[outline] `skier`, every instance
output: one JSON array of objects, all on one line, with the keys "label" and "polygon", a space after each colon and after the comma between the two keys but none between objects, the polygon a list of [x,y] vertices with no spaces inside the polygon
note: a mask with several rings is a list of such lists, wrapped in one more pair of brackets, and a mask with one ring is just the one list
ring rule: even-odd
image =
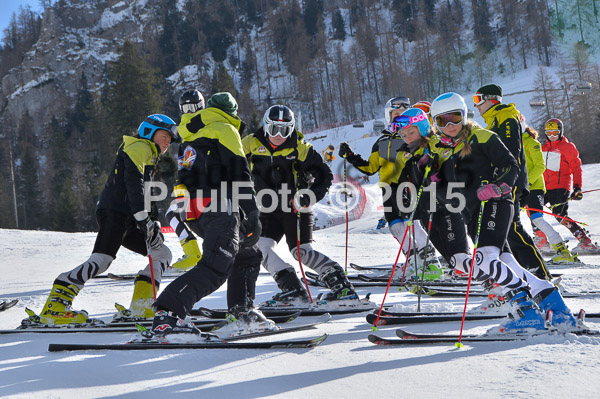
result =
[{"label": "skier", "polygon": [[[398,180],[400,170],[395,164],[397,157],[398,151],[404,143],[399,131],[394,131],[392,124],[395,118],[400,116],[403,112],[410,108],[410,101],[407,97],[399,96],[386,101],[384,110],[387,127],[381,132],[382,134],[373,145],[369,159],[365,160],[358,154],[354,153],[346,142],[340,143],[339,155],[364,174],[370,176],[378,173],[380,179],[379,183],[384,201],[384,217],[388,224],[400,219],[394,189]],[[397,237],[398,229],[392,230],[390,224],[390,231],[398,241],[402,242],[404,230]],[[405,242],[404,252],[408,247],[409,243]],[[422,228],[415,222],[415,228]]]},{"label": "skier", "polygon": [[545,168],[544,157],[541,149],[541,145],[537,139],[539,133],[529,125],[524,129],[523,142],[524,146],[530,187],[530,191],[528,195],[521,199],[521,204],[529,208],[527,212],[531,220],[534,231],[537,237],[539,231],[545,237],[547,236],[555,252],[555,256],[552,257],[551,262],[556,264],[578,262],[577,256],[572,255],[562,237],[544,218],[544,214],[538,210],[542,210],[544,203],[544,194],[546,190],[543,175]]},{"label": "skier", "polygon": [[[393,236],[402,244],[410,214],[406,209],[410,209],[410,195],[416,193],[410,193],[410,189],[405,189],[399,195],[398,191],[403,183],[410,182],[417,191],[423,180],[411,178],[411,170],[415,161],[421,158],[430,140],[430,125],[427,115],[421,108],[409,108],[400,115],[394,118],[391,127],[393,131],[399,133],[405,142],[400,147],[395,158],[395,165],[397,178],[392,178],[391,187],[394,208],[392,212],[398,216],[389,223],[389,229]],[[416,247],[407,254],[409,243],[406,238],[404,242],[403,251],[409,259],[405,273],[397,276],[398,279],[415,277],[425,270],[424,280],[437,280],[443,278],[443,272],[434,249],[426,247],[428,243],[427,234],[420,224],[414,223],[414,240]],[[402,205],[396,202],[403,201]],[[427,215],[421,219],[427,219]]]},{"label": "skier", "polygon": [[263,264],[275,280],[281,292],[272,297],[275,301],[288,302],[304,302],[308,300],[308,295],[293,266],[285,262],[275,251],[275,246],[284,236],[290,253],[297,261],[299,251],[301,262],[318,273],[320,278],[331,291],[325,295],[324,300],[359,299],[340,265],[312,247],[313,214],[310,207],[323,198],[332,184],[333,176],[331,170],[312,146],[304,141],[302,133],[295,128],[295,117],[291,109],[283,105],[275,105],[268,108],[264,115],[263,124],[256,132],[247,136],[243,140],[244,151],[250,162],[254,183],[258,193],[268,190],[279,193],[289,190],[294,199],[283,194],[278,197],[263,196],[262,206],[265,211],[261,211],[260,218],[263,229],[259,242],[259,246],[264,256]]},{"label": "skier", "polygon": [[[582,174],[581,161],[577,147],[564,136],[564,126],[562,120],[555,118],[550,118],[545,125],[545,132],[548,139],[542,147],[546,166],[544,174],[544,179],[547,191],[545,197],[545,202],[553,205],[552,210],[557,215],[568,218],[568,200],[579,200],[583,198],[582,189]],[[586,230],[581,226],[573,221],[557,217],[556,219],[569,230],[577,239],[579,243],[572,251],[579,254],[592,253],[600,253],[600,248],[597,243],[592,242]],[[571,184],[573,185],[571,193]]]},{"label": "skier", "polygon": [[[153,306],[156,313],[152,329],[157,334],[163,335],[172,332],[198,332],[195,326],[184,319],[195,303],[216,290],[228,279],[227,299],[229,312],[249,329],[271,330],[278,328],[253,306],[255,283],[259,272],[261,255],[256,245],[261,229],[248,165],[242,149],[240,133],[244,126],[237,114],[237,103],[229,92],[215,93],[209,100],[205,109],[183,115],[179,128],[183,141],[181,154],[178,161],[178,182],[190,193],[185,218],[189,227],[203,239],[202,251],[203,255],[197,265],[170,283],[157,299]],[[240,207],[245,216],[241,222]]]},{"label": "skier", "polygon": [[[178,203],[184,205],[185,203],[185,195],[187,191],[184,187],[175,185],[174,189],[175,203],[167,209],[166,218],[178,237],[180,243],[185,255],[172,264],[172,268],[178,270],[186,270],[194,266],[198,263],[202,256],[195,235],[186,225],[184,220],[180,217],[181,213],[178,209]],[[190,90],[182,93],[179,99],[179,107],[182,114],[193,114],[205,108],[205,103],[203,95],[197,90]],[[180,156],[184,147],[180,146]]]},{"label": "skier", "polygon": [[476,107],[487,124],[487,129],[497,133],[517,162],[520,172],[513,190],[514,209],[513,222],[508,234],[508,240],[511,251],[520,264],[530,270],[538,277],[550,279],[551,275],[548,270],[530,235],[524,229],[520,220],[520,198],[525,197],[529,190],[525,155],[523,149],[523,144],[520,120],[520,112],[516,109],[514,104],[502,104],[502,88],[494,83],[480,87],[472,98]]},{"label": "skier", "polygon": [[[155,166],[159,157],[167,151],[169,145],[179,139],[175,122],[167,116],[160,114],[154,114],[147,117],[139,126],[137,136],[123,136],[123,141],[118,150],[112,173],[100,195],[96,209],[96,215],[99,228],[93,251],[89,259],[71,271],[60,274],[54,282],[51,292],[38,319],[42,324],[55,325],[93,323],[86,312],[71,309],[72,302],[88,280],[107,270],[121,246],[144,256],[148,255],[148,247],[153,262],[153,274],[149,265],[138,273],[134,282],[134,290],[130,308],[132,316],[141,318],[152,317],[151,305],[153,301],[152,274],[157,288],[160,283],[162,274],[171,261],[171,252],[165,244],[159,223],[145,207],[144,190],[145,183],[152,180]],[[35,316],[30,316],[30,321],[37,321]]]},{"label": "skier", "polygon": [[[545,330],[545,318],[542,312],[553,312],[552,322],[555,327],[566,330],[578,329],[577,323],[556,287],[546,280],[539,279],[516,263],[512,256],[506,257],[504,252],[508,249],[507,236],[514,209],[511,192],[520,172],[518,163],[496,133],[482,128],[472,121],[467,121],[467,107],[463,98],[455,93],[443,93],[432,102],[431,112],[436,128],[442,134],[437,150],[445,149],[439,160],[439,175],[444,183],[461,182],[465,185],[459,191],[465,202],[462,211],[469,235],[473,238],[479,233],[476,260],[473,264],[473,277],[479,281],[491,280],[499,285],[514,309],[512,316],[505,319],[500,326],[493,328],[493,332],[520,332],[534,330]],[[468,253],[454,255],[452,262],[454,266],[468,273],[473,259]],[[441,196],[446,203],[453,203],[450,196]],[[456,225],[455,229],[464,229],[463,225]],[[444,189],[438,189],[438,193],[446,193]]]},{"label": "skier", "polygon": [[335,148],[332,144],[328,145],[326,149],[322,151],[323,157],[325,161],[329,166],[335,158],[334,154]]}]

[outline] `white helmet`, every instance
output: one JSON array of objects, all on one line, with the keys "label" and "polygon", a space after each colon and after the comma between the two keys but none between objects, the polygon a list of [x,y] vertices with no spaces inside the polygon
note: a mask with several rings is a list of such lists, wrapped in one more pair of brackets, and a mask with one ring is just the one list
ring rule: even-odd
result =
[{"label": "white helmet", "polygon": [[390,126],[392,121],[391,117],[391,113],[394,109],[398,109],[403,108],[402,112],[411,107],[410,106],[410,99],[406,97],[402,96],[397,96],[399,97],[394,97],[388,100],[385,105],[384,111],[387,124],[388,128]]},{"label": "white helmet", "polygon": [[453,92],[449,92],[440,95],[433,100],[430,112],[435,125],[439,128],[445,126],[439,126],[436,116],[459,111],[462,115],[462,125],[466,125],[468,109],[464,98],[458,94]]}]

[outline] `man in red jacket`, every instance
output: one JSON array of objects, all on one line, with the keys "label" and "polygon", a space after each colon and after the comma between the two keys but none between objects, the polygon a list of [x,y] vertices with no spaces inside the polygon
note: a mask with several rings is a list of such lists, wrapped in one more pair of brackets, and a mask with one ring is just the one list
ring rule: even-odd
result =
[{"label": "man in red jacket", "polygon": [[[582,200],[582,164],[577,147],[564,136],[563,125],[562,121],[556,118],[552,118],[545,123],[545,132],[548,139],[542,147],[546,165],[544,176],[547,191],[545,195],[545,201],[550,203],[555,214],[568,218],[568,200]],[[598,244],[592,242],[585,229],[571,220],[557,217],[558,221],[570,230],[573,235],[579,240],[579,244],[572,251],[577,253],[596,253],[600,252]],[[571,185],[573,185],[573,189],[571,193]]]}]

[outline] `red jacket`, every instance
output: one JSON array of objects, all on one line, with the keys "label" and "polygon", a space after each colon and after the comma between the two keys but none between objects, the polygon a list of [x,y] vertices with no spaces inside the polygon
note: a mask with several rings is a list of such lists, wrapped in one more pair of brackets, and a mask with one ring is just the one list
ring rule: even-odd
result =
[{"label": "red jacket", "polygon": [[573,185],[582,187],[582,163],[577,148],[565,136],[562,139],[555,141],[546,140],[542,148],[546,166],[546,170],[544,173],[544,178],[547,190],[560,189],[564,189],[571,190],[571,175],[573,175]]}]

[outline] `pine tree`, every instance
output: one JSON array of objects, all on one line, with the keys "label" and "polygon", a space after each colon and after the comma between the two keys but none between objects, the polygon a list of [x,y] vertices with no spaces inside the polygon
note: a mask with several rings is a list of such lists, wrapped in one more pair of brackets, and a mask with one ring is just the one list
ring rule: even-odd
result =
[{"label": "pine tree", "polygon": [[155,72],[139,53],[136,47],[132,42],[126,41],[119,51],[119,58],[108,66],[108,77],[110,82],[106,90],[106,96],[104,101],[109,117],[107,131],[103,132],[106,139],[115,147],[120,141],[122,135],[130,134],[137,131],[137,127],[148,115],[159,112],[162,106],[161,95],[159,90],[155,85],[158,80]]},{"label": "pine tree", "polygon": [[237,95],[237,91],[233,79],[229,74],[226,67],[222,64],[219,64],[215,69],[213,73],[213,78],[211,82],[212,87],[211,88],[212,93],[223,92],[230,92],[235,98]]},{"label": "pine tree", "polygon": [[490,8],[487,0],[471,0],[471,9],[473,16],[473,29],[475,40],[479,47],[480,47],[488,53],[492,51],[495,47],[495,35],[490,23],[491,17]]},{"label": "pine tree", "polygon": [[345,23],[340,9],[336,9],[332,14],[331,20],[331,24],[333,29],[333,39],[338,40],[345,41],[346,37]]}]

